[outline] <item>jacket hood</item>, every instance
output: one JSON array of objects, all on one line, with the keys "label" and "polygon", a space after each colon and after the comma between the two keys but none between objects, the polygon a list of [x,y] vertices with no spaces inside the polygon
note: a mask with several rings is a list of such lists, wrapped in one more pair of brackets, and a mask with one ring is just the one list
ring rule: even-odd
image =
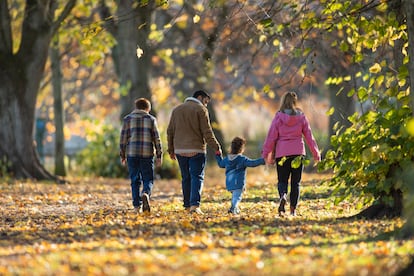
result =
[{"label": "jacket hood", "polygon": [[288,113],[293,113],[292,110],[287,110],[283,112],[279,111],[277,115],[279,117],[283,124],[290,126],[296,125],[296,124],[300,123],[303,119],[304,115],[303,113],[299,111],[295,114],[290,114]]},{"label": "jacket hood", "polygon": [[235,160],[237,157],[241,155],[242,154],[228,154],[228,159],[231,161]]}]

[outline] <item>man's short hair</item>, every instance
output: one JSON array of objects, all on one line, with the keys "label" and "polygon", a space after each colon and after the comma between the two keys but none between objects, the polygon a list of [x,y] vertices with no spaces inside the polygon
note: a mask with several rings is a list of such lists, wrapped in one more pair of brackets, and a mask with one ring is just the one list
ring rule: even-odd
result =
[{"label": "man's short hair", "polygon": [[135,105],[137,109],[142,110],[149,110],[151,107],[150,101],[148,99],[144,98],[140,98],[135,100]]},{"label": "man's short hair", "polygon": [[206,97],[210,99],[211,99],[210,95],[206,92],[203,90],[198,90],[194,92],[193,97],[196,98],[200,96],[202,96],[202,98],[206,98]]}]

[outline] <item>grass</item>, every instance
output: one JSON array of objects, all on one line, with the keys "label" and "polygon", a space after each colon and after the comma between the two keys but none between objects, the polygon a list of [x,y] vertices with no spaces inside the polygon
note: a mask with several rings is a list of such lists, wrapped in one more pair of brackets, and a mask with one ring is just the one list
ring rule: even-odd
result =
[{"label": "grass", "polygon": [[70,184],[60,185],[40,182],[0,183],[1,226],[0,231],[0,275],[201,275],[394,275],[407,264],[414,253],[414,239],[403,239],[399,232],[405,221],[401,219],[361,220],[347,218],[360,211],[355,202],[345,202],[334,206],[329,186],[321,185],[321,180],[331,177],[327,175],[305,173],[303,178],[298,216],[279,217],[277,213],[278,200],[275,171],[260,167],[248,169],[248,189],[241,204],[242,214],[238,216],[227,215],[231,194],[224,189],[224,170],[208,167],[202,199],[203,216],[189,214],[182,209],[180,182],[176,180],[156,180],[152,198],[152,212],[148,214],[138,214],[131,209],[129,181],[125,179],[72,178]]}]

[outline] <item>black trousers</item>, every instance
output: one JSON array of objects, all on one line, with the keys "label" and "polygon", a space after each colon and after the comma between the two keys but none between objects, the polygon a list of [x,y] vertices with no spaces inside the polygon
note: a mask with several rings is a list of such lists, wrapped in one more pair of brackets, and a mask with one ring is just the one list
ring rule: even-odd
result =
[{"label": "black trousers", "polygon": [[[302,175],[303,167],[303,163],[301,161],[299,166],[296,168],[292,167],[292,162],[297,156],[302,161],[302,155],[295,155],[291,156],[276,158],[276,166],[278,178],[278,190],[280,198],[284,194],[288,194],[288,189],[289,177],[290,179],[290,184],[291,188],[290,195],[290,207],[296,208],[299,200],[300,194],[300,183]],[[294,165],[297,163],[293,161]],[[285,159],[283,163],[283,159]]]}]

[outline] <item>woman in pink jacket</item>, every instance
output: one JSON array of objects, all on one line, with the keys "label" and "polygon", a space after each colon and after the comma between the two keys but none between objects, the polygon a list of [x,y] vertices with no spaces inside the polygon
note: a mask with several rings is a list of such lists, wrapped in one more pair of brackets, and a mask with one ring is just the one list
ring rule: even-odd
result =
[{"label": "woman in pink jacket", "polygon": [[287,201],[288,183],[290,177],[291,188],[290,197],[290,209],[291,215],[295,215],[299,197],[299,189],[303,168],[302,162],[298,165],[295,158],[301,158],[306,154],[303,136],[311,152],[315,161],[319,162],[321,158],[317,143],[314,138],[308,121],[303,112],[297,106],[297,95],[293,92],[288,92],[282,95],[280,109],[276,114],[272,122],[263,146],[262,155],[268,164],[274,164],[276,161],[278,180],[278,190],[280,198],[280,203],[278,211],[281,216],[285,211],[285,205]]}]

